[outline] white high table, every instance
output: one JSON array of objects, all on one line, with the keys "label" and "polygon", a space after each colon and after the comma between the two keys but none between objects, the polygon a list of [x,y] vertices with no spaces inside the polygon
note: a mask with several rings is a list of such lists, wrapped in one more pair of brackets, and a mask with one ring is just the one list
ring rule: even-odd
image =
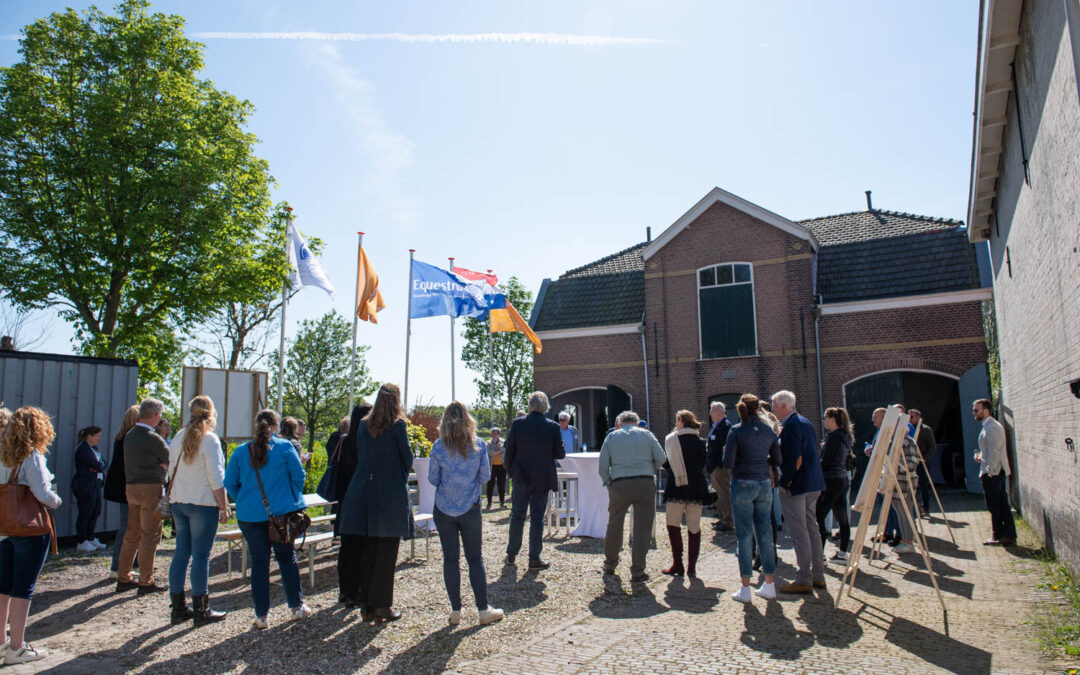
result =
[{"label": "white high table", "polygon": [[605,537],[608,519],[608,494],[600,479],[598,469],[600,452],[585,452],[583,453],[568,453],[565,458],[559,461],[564,472],[578,473],[578,488],[579,502],[577,506],[579,519],[577,526],[570,535],[603,539]]}]

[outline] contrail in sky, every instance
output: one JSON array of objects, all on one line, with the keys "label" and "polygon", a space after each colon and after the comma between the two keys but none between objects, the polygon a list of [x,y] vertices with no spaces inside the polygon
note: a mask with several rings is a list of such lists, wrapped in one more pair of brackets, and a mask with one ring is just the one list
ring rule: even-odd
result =
[{"label": "contrail in sky", "polygon": [[422,34],[400,33],[352,33],[330,32],[294,31],[290,32],[196,32],[191,35],[198,39],[263,40],[301,40],[350,42],[373,41],[392,41],[410,43],[525,43],[555,46],[601,47],[664,44],[667,40],[652,38],[640,38],[552,33],[529,33]]}]

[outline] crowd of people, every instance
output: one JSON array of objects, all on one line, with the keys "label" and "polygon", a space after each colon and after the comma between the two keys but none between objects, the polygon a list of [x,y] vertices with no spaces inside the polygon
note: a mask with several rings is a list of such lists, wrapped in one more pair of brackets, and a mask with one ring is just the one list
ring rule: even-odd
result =
[{"label": "crowd of people", "polygon": [[[839,531],[834,561],[845,563],[849,554],[851,481],[855,465],[853,425],[845,408],[831,407],[823,412],[824,441],[819,442],[816,428],[797,411],[795,394],[780,390],[767,401],[747,393],[737,402],[738,422],[730,424],[724,403],[712,403],[707,431],[691,410],[678,410],[674,430],[660,442],[632,410],[620,413],[599,450],[598,473],[608,492],[608,517],[602,573],[613,576],[620,561],[626,515],[632,509],[631,582],[647,582],[646,559],[654,527],[657,470],[665,469],[665,519],[673,560],[663,574],[696,577],[704,507],[715,505],[718,531],[735,531],[740,587],[732,599],[748,604],[754,595],[771,601],[778,593],[807,594],[826,586],[824,546],[834,521]],[[189,422],[170,439],[162,402],[148,398],[125,412],[108,467],[98,449],[103,429],[91,425],[78,431],[72,492],[77,503],[76,550],[87,553],[104,547],[93,532],[103,499],[123,505],[112,562],[117,592],[170,593],[170,623],[200,626],[222,620],[226,614],[210,607],[208,566],[218,527],[235,516],[251,557],[250,591],[256,630],[268,627],[270,555],[276,560],[289,609],[296,620],[313,614],[304,599],[290,530],[305,510],[303,487],[310,455],[301,449],[302,425],[269,409],[257,413],[253,439],[238,446],[225,461],[213,400],[200,394],[188,402]],[[551,420],[547,395],[534,391],[503,439],[498,427],[484,443],[466,406],[456,400],[446,407],[431,452],[427,479],[435,490],[433,516],[443,552],[443,579],[450,606],[449,624],[462,622],[460,558],[463,551],[480,626],[501,620],[505,613],[490,604],[482,550],[484,493],[490,510],[496,486],[502,509],[509,477],[511,510],[504,565],[516,565],[529,519],[528,569],[543,570],[544,519],[550,492],[557,490],[557,462],[583,446],[567,412]],[[393,607],[394,575],[400,541],[416,536],[408,481],[414,463],[398,386],[381,386],[373,405],[359,404],[327,440],[328,488],[337,518],[339,602],[360,610],[363,621],[390,622],[402,617]],[[27,534],[15,525],[0,534],[0,625],[8,629],[0,646],[0,661],[7,664],[35,661],[45,655],[26,642],[25,629],[34,588],[55,533]],[[48,414],[28,406],[11,413],[0,405],[0,481],[50,512],[62,504],[44,457],[55,436]],[[1004,485],[1010,471],[1001,426],[992,416],[990,401],[978,400],[971,413],[983,426],[976,455],[994,529],[988,545],[1015,543],[1015,528]],[[907,495],[919,494],[925,518],[930,504],[918,488],[934,438],[927,424],[915,435],[922,414],[912,409],[897,473],[898,486]],[[793,542],[797,570],[791,583],[776,586],[776,535],[781,526]],[[165,518],[172,519],[175,545],[166,585],[155,581],[155,559]],[[900,554],[912,549],[911,523],[905,516],[886,527],[885,535]],[[763,576],[757,589],[750,588],[754,569]],[[874,425],[880,428],[886,409],[874,412]]]}]

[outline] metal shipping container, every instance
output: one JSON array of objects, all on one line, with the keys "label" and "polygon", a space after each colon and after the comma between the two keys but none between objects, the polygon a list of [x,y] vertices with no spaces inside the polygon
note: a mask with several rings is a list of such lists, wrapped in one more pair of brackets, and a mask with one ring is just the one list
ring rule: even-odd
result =
[{"label": "metal shipping container", "polygon": [[[138,366],[135,361],[0,350],[0,401],[11,410],[27,405],[40,407],[50,415],[57,436],[47,455],[47,464],[56,478],[55,488],[64,502],[55,514],[57,533],[61,537],[74,535],[77,509],[71,490],[77,430],[95,424],[103,429],[102,439],[98,447],[108,466],[112,459],[113,438],[118,431],[125,411],[131,405],[137,403]],[[115,531],[121,505],[106,501],[96,525],[97,532]]]}]

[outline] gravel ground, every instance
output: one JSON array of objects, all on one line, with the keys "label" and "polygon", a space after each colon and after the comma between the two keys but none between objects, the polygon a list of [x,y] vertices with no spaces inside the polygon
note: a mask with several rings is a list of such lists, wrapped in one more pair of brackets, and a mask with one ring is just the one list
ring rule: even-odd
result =
[{"label": "gravel ground", "polygon": [[[425,562],[408,561],[409,545],[403,541],[395,581],[395,608],[404,613],[402,620],[380,626],[359,621],[359,612],[337,604],[336,547],[318,557],[314,592],[307,588],[307,563],[300,564],[306,601],[316,613],[304,621],[290,621],[280,585],[272,584],[269,630],[254,632],[248,583],[237,574],[226,575],[225,545],[216,546],[211,563],[211,605],[230,612],[223,622],[194,631],[189,624],[173,627],[168,623],[168,598],[164,594],[139,598],[133,593],[115,594],[113,582],[107,579],[110,549],[91,555],[74,554],[71,548],[48,561],[40,579],[27,634],[31,641],[76,659],[52,666],[54,672],[232,673],[275,670],[324,673],[361,672],[436,673],[454,665],[506,651],[507,646],[547,631],[573,618],[626,602],[634,592],[628,574],[629,550],[625,552],[616,578],[605,581],[601,573],[603,540],[583,538],[545,538],[544,556],[552,565],[549,570],[528,572],[524,550],[516,568],[501,565],[508,533],[509,508],[485,512],[484,551],[491,604],[507,611],[504,621],[480,629],[462,559],[463,624],[453,628],[445,622],[449,607],[442,581],[441,547],[434,535],[431,544],[431,559]],[[666,535],[649,555],[648,573],[657,581],[671,558]],[[166,581],[173,540],[165,540],[158,554],[156,579]],[[732,551],[734,537],[724,536],[702,545],[705,556],[719,544]],[[424,555],[423,539],[417,541],[417,555]],[[278,579],[272,562],[272,581]]]}]

